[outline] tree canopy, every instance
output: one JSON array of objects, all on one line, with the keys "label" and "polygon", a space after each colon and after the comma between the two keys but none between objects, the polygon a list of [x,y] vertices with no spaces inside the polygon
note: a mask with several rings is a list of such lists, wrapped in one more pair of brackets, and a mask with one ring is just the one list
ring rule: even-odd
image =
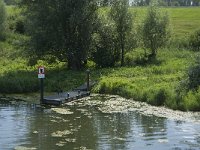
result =
[{"label": "tree canopy", "polygon": [[124,65],[124,61],[125,47],[127,35],[131,30],[133,24],[132,23],[132,14],[130,13],[128,9],[129,7],[129,1],[127,0],[115,0],[112,5],[110,15],[115,24],[116,28],[117,37],[119,45],[120,45],[121,51],[121,66],[123,66]]},{"label": "tree canopy", "polygon": [[97,4],[95,0],[79,0],[75,1],[67,0],[54,0],[56,1],[48,0],[38,0],[32,1],[26,0],[22,0],[21,4],[25,8],[29,26],[28,31],[31,36],[32,50],[37,54],[41,56],[47,54],[51,54],[55,55],[60,59],[67,60],[69,68],[74,69],[81,69],[87,60],[89,53],[91,40],[91,36],[93,32],[95,20],[96,16]]},{"label": "tree canopy", "polygon": [[142,28],[143,36],[144,47],[151,50],[151,54],[148,56],[154,57],[155,59],[157,52],[158,48],[159,48],[165,44],[168,40],[169,36],[169,20],[168,15],[161,12],[157,6],[157,2],[155,1],[151,3],[151,5],[148,10],[147,15],[144,21],[143,30]]},{"label": "tree canopy", "polygon": [[6,26],[5,22],[6,20],[6,15],[5,4],[3,0],[0,0],[0,40],[4,38],[5,34],[5,30]]}]

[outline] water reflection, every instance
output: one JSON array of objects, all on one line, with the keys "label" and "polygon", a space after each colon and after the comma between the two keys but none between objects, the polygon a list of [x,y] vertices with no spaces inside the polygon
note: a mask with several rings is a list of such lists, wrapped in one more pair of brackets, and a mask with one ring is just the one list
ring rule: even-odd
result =
[{"label": "water reflection", "polygon": [[107,150],[148,149],[152,150],[157,149],[193,149],[195,150],[200,148],[200,128],[199,124],[180,121],[173,121],[165,118],[161,118],[154,116],[146,116],[138,112],[134,111],[123,113],[102,113],[95,107],[80,105],[65,106],[64,109],[69,109],[72,114],[60,114],[54,111],[50,108],[42,108],[35,105],[20,105],[0,104],[0,149],[5,150],[30,148],[28,149],[49,150],[82,149]]},{"label": "water reflection", "polygon": [[145,134],[143,136],[145,137],[144,140],[150,140],[159,139],[157,138],[165,139],[167,134],[166,133],[166,119],[162,118],[159,118],[154,116],[150,116],[138,115],[137,121],[141,126],[142,131],[141,132]]},{"label": "water reflection", "polygon": [[0,107],[0,142],[1,140],[0,145],[1,149],[10,149],[14,147],[16,143],[25,143],[23,142],[27,139],[24,138],[26,133],[27,133],[27,127],[26,112],[23,108],[21,109],[20,109],[17,107],[6,106],[5,103],[3,107]]},{"label": "water reflection", "polygon": [[[129,137],[127,136],[131,129],[132,123],[131,121],[133,116],[129,115],[130,114],[118,113],[114,113],[116,114],[105,115],[105,114],[101,116],[101,118],[98,117],[98,119],[93,121],[96,123],[94,125],[96,129],[96,131],[100,137],[99,141],[98,141],[100,150],[101,149],[127,149],[127,144],[126,146],[127,141],[129,141]],[[131,139],[132,141],[134,140],[132,139]]]}]

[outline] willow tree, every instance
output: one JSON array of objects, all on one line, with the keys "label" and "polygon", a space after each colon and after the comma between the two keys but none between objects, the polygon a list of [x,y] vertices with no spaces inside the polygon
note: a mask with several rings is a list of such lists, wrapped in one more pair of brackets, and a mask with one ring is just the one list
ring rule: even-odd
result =
[{"label": "willow tree", "polygon": [[91,38],[93,32],[94,24],[96,17],[97,4],[95,0],[78,0],[74,1],[70,0],[36,0],[32,1],[28,0],[22,0],[21,4],[24,6],[27,17],[28,29],[31,39],[32,50],[38,55],[42,56],[47,54],[56,55],[59,59],[66,60],[70,69],[81,69],[87,60],[89,53]]},{"label": "willow tree", "polygon": [[156,58],[157,52],[159,48],[165,45],[168,40],[170,36],[169,24],[169,20],[168,16],[166,12],[164,14],[157,6],[157,2],[155,1],[153,1],[149,7],[148,9],[146,18],[145,18],[142,31],[143,35],[143,40],[144,46],[146,49],[150,49],[151,53],[149,56],[150,60],[152,58]]},{"label": "willow tree", "polygon": [[126,43],[126,39],[128,38],[128,34],[129,34],[132,28],[132,22],[133,22],[132,18],[133,18],[131,13],[130,13],[128,9],[129,7],[129,1],[127,0],[114,0],[111,8],[110,15],[111,17],[114,22],[116,29],[117,39],[118,37],[118,42],[120,46],[121,50],[121,66],[125,65],[124,64],[125,47]]}]

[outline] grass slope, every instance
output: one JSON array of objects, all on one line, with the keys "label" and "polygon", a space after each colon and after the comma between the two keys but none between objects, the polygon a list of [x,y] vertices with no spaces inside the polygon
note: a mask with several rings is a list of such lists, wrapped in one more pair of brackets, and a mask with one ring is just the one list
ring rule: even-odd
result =
[{"label": "grass slope", "polygon": [[[194,31],[200,28],[199,26],[200,22],[200,7],[176,7],[170,8],[166,7],[168,8],[162,8],[160,9],[164,12],[167,12],[170,18],[172,29],[175,37],[180,38],[185,38],[189,35]],[[133,13],[136,12],[136,22],[142,22],[142,18],[144,18],[146,14],[147,10],[147,7],[134,7],[130,9]]]},{"label": "grass slope", "polygon": [[199,26],[200,24],[200,7],[190,7],[186,8],[168,8],[169,14],[171,18],[172,25],[174,32],[175,36],[179,37],[177,38],[182,38],[186,37],[192,33],[190,32],[192,32],[200,28]]},{"label": "grass slope", "polygon": [[116,68],[110,69],[110,72],[106,75],[102,75],[97,86],[94,89],[95,92],[111,94],[117,94],[128,98],[132,98],[135,100],[146,102],[153,105],[164,105],[171,108],[176,109],[186,109],[185,102],[179,100],[176,91],[179,86],[181,81],[183,80],[186,75],[186,72],[189,66],[192,65],[195,59],[196,53],[190,51],[182,50],[170,50],[164,49],[159,52],[158,56],[158,60],[152,64],[144,65],[140,66],[130,67]]}]

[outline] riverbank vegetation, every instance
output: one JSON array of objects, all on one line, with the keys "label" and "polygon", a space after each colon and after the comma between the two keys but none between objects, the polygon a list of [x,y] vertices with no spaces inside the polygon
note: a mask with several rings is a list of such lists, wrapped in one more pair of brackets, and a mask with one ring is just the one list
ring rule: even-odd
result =
[{"label": "riverbank vegetation", "polygon": [[[157,24],[165,25],[169,24],[164,32],[164,34],[157,38],[156,42],[163,38],[156,48],[156,56],[152,59],[151,55],[155,47],[148,47],[148,42],[145,46],[143,39],[152,33],[143,32],[144,22],[150,8],[144,7],[130,7],[126,14],[128,19],[123,21],[127,26],[122,27],[119,22],[118,30],[115,26],[118,20],[109,19],[111,16],[109,7],[98,8],[92,3],[89,5],[84,2],[85,8],[92,8],[86,12],[83,8],[81,15],[79,12],[79,6],[77,6],[77,11],[69,12],[62,16],[55,16],[54,10],[62,12],[62,8],[51,10],[47,10],[51,7],[46,7],[49,3],[53,7],[56,5],[46,0],[41,8],[39,4],[28,3],[12,6],[6,6],[6,19],[4,22],[4,38],[0,40],[0,93],[6,94],[13,93],[22,93],[37,92],[39,88],[39,82],[37,78],[37,67],[41,65],[45,66],[46,70],[45,87],[45,92],[54,92],[72,89],[84,83],[86,78],[85,69],[91,69],[91,79],[98,82],[91,91],[98,93],[107,94],[117,94],[127,98],[133,98],[134,100],[146,102],[153,105],[164,106],[174,109],[200,111],[200,91],[199,70],[200,66],[199,59],[199,39],[200,35],[198,30],[200,22],[200,7],[170,8],[163,8],[159,10],[159,14],[166,14],[163,18],[169,17],[169,20],[165,20],[164,24],[159,20],[159,16]],[[43,14],[47,13],[55,18],[61,17],[67,18],[70,13],[74,14],[69,23],[64,21],[60,24]],[[95,12],[89,20],[84,20],[86,24],[82,24],[79,18],[83,18],[93,12]],[[64,24],[68,27],[67,23],[71,24],[73,28],[68,28],[67,31],[63,28]],[[23,14],[28,10],[25,8],[30,8],[30,15]],[[33,17],[43,18],[40,22]],[[117,15],[114,12],[111,8],[113,15]],[[49,26],[43,26],[48,22]],[[129,22],[130,17],[133,22]],[[152,40],[155,36],[150,37]],[[124,9],[128,9],[127,5]],[[165,29],[163,25],[161,29]],[[126,12],[122,10],[121,13]]]}]

